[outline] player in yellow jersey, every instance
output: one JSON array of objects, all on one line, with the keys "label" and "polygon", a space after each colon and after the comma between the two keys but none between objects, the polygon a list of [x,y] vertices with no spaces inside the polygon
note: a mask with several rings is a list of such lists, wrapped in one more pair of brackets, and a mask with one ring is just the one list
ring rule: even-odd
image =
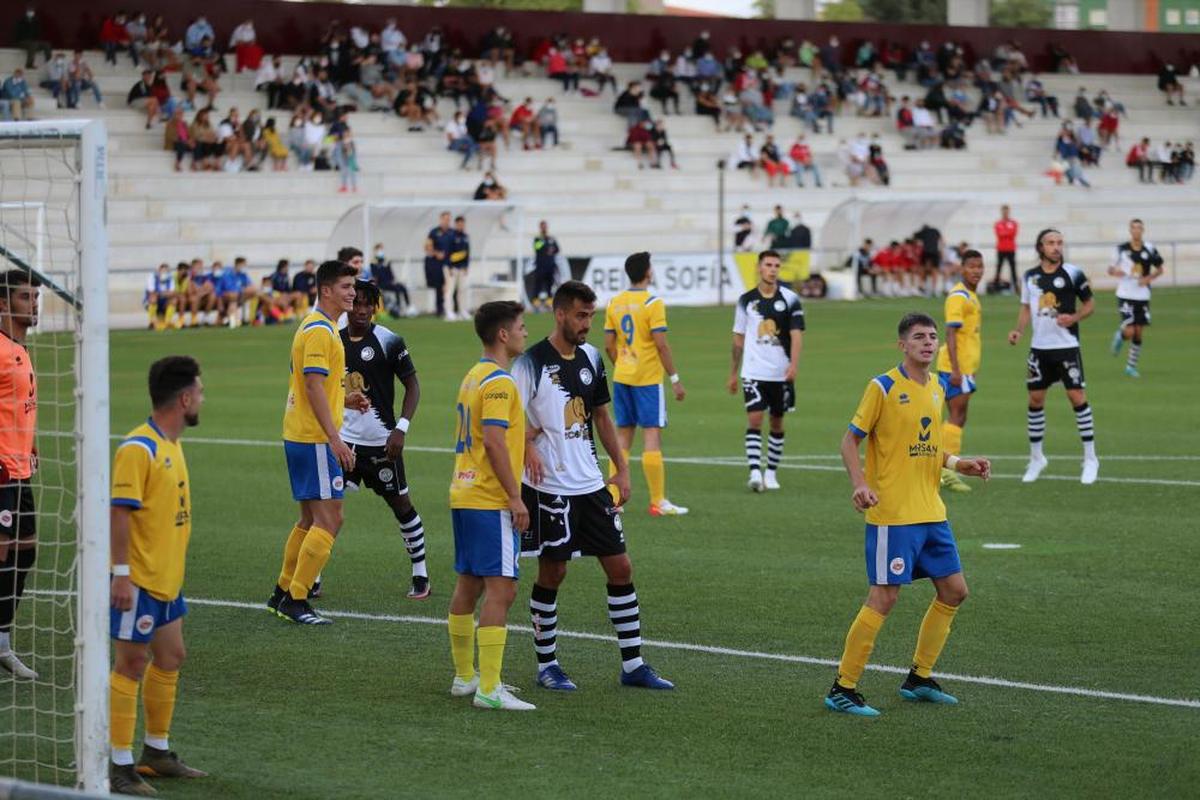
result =
[{"label": "player in yellow jersey", "polygon": [[[180,439],[185,428],[197,426],[204,398],[199,365],[188,356],[169,356],[154,363],[149,370],[149,389],[153,410],[146,422],[131,431],[117,447],[113,465],[111,507],[111,589],[110,634],[114,642],[114,663],[110,678],[111,790],[117,793],[149,796],[157,793],[141,776],[197,778],[207,774],[186,765],[169,747],[169,732],[175,704],[180,669],[186,655],[181,622],[188,609],[182,591],[192,517],[189,478]],[[145,739],[141,756],[135,768],[132,752],[140,682],[145,716]]]},{"label": "player in yellow jersey", "polygon": [[354,306],[356,268],[339,260],[325,261],[317,271],[318,305],[304,317],[294,336],[291,353],[289,389],[283,422],[284,447],[293,496],[300,505],[300,516],[285,544],[282,568],[267,607],[282,618],[304,625],[328,624],[330,620],[317,614],[308,603],[308,592],[327,561],[342,523],[342,500],[344,489],[344,472],[354,468],[354,453],[340,438],[339,431],[345,406],[365,410],[369,406],[360,391],[347,396],[344,386],[345,352],[336,328],[338,318]]},{"label": "player in yellow jersey", "polygon": [[[898,331],[903,360],[898,366],[870,381],[841,445],[842,458],[853,485],[852,505],[866,516],[866,569],[870,586],[867,598],[850,628],[836,678],[824,704],[831,710],[861,716],[877,716],[880,712],[867,705],[857,688],[878,632],[897,599],[901,586],[921,578],[931,578],[937,592],[921,626],[911,669],[899,692],[906,699],[939,703],[957,703],[931,678],[931,671],[949,635],[952,619],[968,594],[956,545],[938,489],[941,467],[988,479],[991,465],[985,458],[963,458],[944,451],[941,419],[943,407],[942,386],[929,372],[938,348],[936,321],[926,315],[910,313],[900,321]],[[859,461],[858,448],[864,438],[868,441],[865,473]]]},{"label": "player in yellow jersey", "polygon": [[[943,442],[945,451],[953,456],[961,453],[963,429],[967,419],[968,403],[976,388],[976,374],[981,362],[981,325],[982,309],[976,291],[984,272],[983,256],[976,250],[966,250],[961,257],[961,281],[953,287],[945,301],[945,342],[939,350],[937,362],[938,375],[945,391],[948,419],[943,426]],[[949,490],[956,492],[969,492],[970,488],[954,471],[942,468],[941,484]]]},{"label": "player in yellow jersey", "polygon": [[[521,711],[532,710],[536,707],[515,697],[500,679],[506,636],[507,615],[516,595],[520,533],[529,527],[529,513],[521,498],[521,476],[525,458],[525,413],[515,381],[509,371],[511,360],[523,352],[527,336],[522,305],[511,300],[485,303],[474,314],[474,327],[483,345],[483,357],[464,377],[457,396],[455,462],[449,495],[455,546],[455,571],[459,574],[449,608],[449,632],[455,673],[450,692],[455,697],[473,696],[473,704],[479,708]],[[477,632],[473,615],[482,595]],[[475,667],[476,639],[478,643],[478,673]]]},{"label": "player in yellow jersey", "polygon": [[[637,426],[643,429],[643,450],[642,461],[650,496],[649,513],[653,516],[684,515],[689,509],[671,503],[665,496],[665,471],[661,447],[661,433],[667,422],[666,406],[662,383],[664,372],[668,375],[677,401],[682,401],[686,393],[675,367],[667,336],[666,308],[663,299],[649,293],[653,272],[649,252],[639,252],[628,256],[624,268],[630,281],[630,288],[613,298],[608,304],[605,321],[605,349],[614,366],[613,381],[613,404],[620,445],[627,464]],[[610,464],[610,477],[616,472],[615,465]]]}]

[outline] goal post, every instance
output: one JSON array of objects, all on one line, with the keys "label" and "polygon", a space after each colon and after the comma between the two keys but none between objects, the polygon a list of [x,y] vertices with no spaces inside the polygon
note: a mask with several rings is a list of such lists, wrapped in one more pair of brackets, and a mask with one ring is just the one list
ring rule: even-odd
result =
[{"label": "goal post", "polygon": [[37,470],[30,480],[36,507],[38,553],[12,627],[12,651],[39,674],[35,680],[0,682],[0,775],[34,782],[69,785],[97,793],[107,790],[108,671],[109,459],[108,264],[106,227],[107,133],[102,121],[64,119],[0,124],[0,270],[20,270],[35,276],[42,287],[38,323],[25,340],[38,385]]}]

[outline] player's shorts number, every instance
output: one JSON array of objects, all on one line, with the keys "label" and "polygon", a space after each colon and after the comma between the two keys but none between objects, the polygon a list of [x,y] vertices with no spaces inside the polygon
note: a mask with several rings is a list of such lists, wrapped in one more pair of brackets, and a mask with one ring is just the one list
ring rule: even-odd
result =
[{"label": "player's shorts number", "polygon": [[455,452],[460,453],[471,449],[472,445],[471,430],[471,414],[470,409],[459,403],[456,407],[459,419],[459,424],[456,443]]},{"label": "player's shorts number", "polygon": [[634,325],[634,321],[631,315],[627,314],[622,317],[620,322],[620,326],[625,338],[626,345],[631,345],[634,337],[635,328]]}]

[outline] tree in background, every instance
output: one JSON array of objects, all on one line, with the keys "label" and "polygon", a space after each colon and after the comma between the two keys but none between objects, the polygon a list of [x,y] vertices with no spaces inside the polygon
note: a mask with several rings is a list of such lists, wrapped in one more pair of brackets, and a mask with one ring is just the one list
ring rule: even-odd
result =
[{"label": "tree in background", "polygon": [[947,21],[947,0],[859,0],[866,19],[878,22],[945,25]]},{"label": "tree in background", "polygon": [[1052,16],[1051,6],[1043,0],[992,0],[990,12],[990,25],[999,27],[1047,28],[1051,26]]},{"label": "tree in background", "polygon": [[840,22],[856,22],[865,20],[864,9],[858,0],[839,0],[831,2],[824,6],[820,16],[823,21]]},{"label": "tree in background", "polygon": [[754,0],[753,5],[755,17],[765,19],[773,19],[776,15],[776,9],[774,0]]}]

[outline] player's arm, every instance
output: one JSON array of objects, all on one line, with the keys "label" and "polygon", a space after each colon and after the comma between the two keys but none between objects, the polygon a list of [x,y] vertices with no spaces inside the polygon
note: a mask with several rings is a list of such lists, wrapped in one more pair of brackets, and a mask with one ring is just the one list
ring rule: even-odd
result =
[{"label": "player's arm", "polygon": [[667,334],[665,330],[651,331],[651,336],[661,362],[672,383],[672,388],[677,401],[682,401],[686,395],[686,391],[676,370],[671,349],[667,339]]},{"label": "player's arm", "polygon": [[739,372],[744,350],[744,334],[735,332],[733,335],[731,372],[727,384],[728,389],[730,394],[735,394],[737,390],[739,381]]},{"label": "player's arm", "polygon": [[597,434],[612,463],[616,466],[616,473],[605,483],[617,486],[619,497],[618,505],[623,506],[628,500],[631,494],[631,489],[628,464],[624,459],[619,442],[615,425],[608,411],[607,405],[600,405],[593,408],[592,415]]},{"label": "player's arm", "polygon": [[985,481],[990,478],[990,460],[980,457],[960,457],[943,451],[943,467],[964,475],[981,477]]},{"label": "player's arm", "polygon": [[605,334],[604,349],[610,361],[615,367],[618,355],[617,338],[615,331],[606,329]]},{"label": "player's arm", "polygon": [[859,457],[859,448],[862,438],[853,429],[848,429],[842,439],[840,450],[844,465],[853,487],[852,501],[855,508],[860,513],[873,506],[878,504],[878,497],[870,488],[866,480]]},{"label": "player's arm", "polygon": [[800,354],[802,348],[803,332],[798,328],[794,327],[789,331],[790,339],[790,357],[788,369],[785,373],[785,381],[794,381],[797,373]]},{"label": "player's arm", "polygon": [[1008,341],[1010,345],[1015,345],[1019,342],[1030,322],[1031,316],[1029,307],[1026,302],[1022,302],[1019,312],[1016,327],[1008,333]]},{"label": "player's arm", "polygon": [[397,427],[391,431],[385,444],[385,454],[390,460],[395,460],[401,457],[405,443],[408,426],[415,414],[420,398],[420,387],[416,372],[411,372],[399,379],[404,389],[404,397],[402,402],[401,417],[397,422]]},{"label": "player's arm", "polygon": [[1153,268],[1151,272],[1142,278],[1140,282],[1143,286],[1148,286],[1164,274],[1164,262],[1160,254],[1155,251],[1154,256]]},{"label": "player's arm", "polygon": [[324,392],[324,384],[326,376],[318,372],[309,372],[304,375],[304,388],[307,400],[320,427],[327,437],[330,448],[344,470],[350,471],[354,465],[354,454],[340,438],[339,429],[334,423],[331,410]]},{"label": "player's arm", "polygon": [[954,326],[947,324],[945,332],[947,352],[951,367],[951,376],[950,381],[953,386],[961,386],[962,377],[958,359],[958,334],[961,329],[961,326]]},{"label": "player's arm", "polygon": [[486,457],[508,499],[508,508],[512,515],[514,528],[518,531],[526,531],[529,527],[529,514],[521,498],[520,484],[513,473],[509,460],[509,455],[506,440],[506,428],[484,422],[483,427],[483,438]]},{"label": "player's arm", "polygon": [[[115,505],[110,508],[110,549],[112,564],[123,565],[128,569],[131,519],[133,508],[129,506]],[[111,606],[120,611],[127,611],[132,607],[133,595],[133,587],[129,574],[121,575],[114,574],[111,581]]]}]

